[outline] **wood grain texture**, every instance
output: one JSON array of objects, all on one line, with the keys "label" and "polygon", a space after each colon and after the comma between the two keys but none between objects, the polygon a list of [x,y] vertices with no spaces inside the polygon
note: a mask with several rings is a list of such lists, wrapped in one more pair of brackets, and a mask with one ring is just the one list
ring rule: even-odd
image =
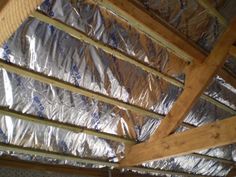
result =
[{"label": "wood grain texture", "polygon": [[2,45],[16,30],[23,22],[37,7],[43,1],[41,0],[7,0],[9,1],[3,0],[4,1],[1,0],[0,7],[0,27],[1,25],[0,34],[1,32],[0,39],[0,45]]},{"label": "wood grain texture", "polygon": [[236,142],[236,116],[223,120],[219,121],[200,127],[188,130],[184,132],[174,134],[164,138],[159,139],[151,143],[145,142],[147,143],[142,143],[138,145],[132,146],[130,152],[126,158],[121,161],[121,167],[126,166],[131,166],[154,160],[158,160],[165,159],[171,157],[188,154],[192,152],[210,148],[212,148],[234,143]]}]

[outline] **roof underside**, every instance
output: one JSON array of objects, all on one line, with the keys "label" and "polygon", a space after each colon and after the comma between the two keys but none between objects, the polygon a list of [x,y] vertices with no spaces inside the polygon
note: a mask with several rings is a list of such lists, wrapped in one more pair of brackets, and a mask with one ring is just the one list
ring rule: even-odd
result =
[{"label": "roof underside", "polygon": [[[37,161],[50,164],[64,164],[78,167],[109,168],[117,167],[118,163],[124,156],[127,145],[145,141],[150,137],[160,124],[160,119],[167,115],[183,90],[183,84],[185,77],[184,71],[189,62],[182,59],[133,26],[116,14],[90,0],[71,1],[67,0],[46,0],[39,7],[35,17],[30,17],[26,20],[0,49],[0,58],[14,64],[64,81],[61,87],[53,84],[48,84],[45,80],[23,77],[21,72],[13,73],[0,67],[0,131],[0,155],[11,155],[26,160]],[[209,53],[220,35],[226,27],[210,14],[195,0],[183,1],[141,0],[135,2],[137,6],[150,14],[153,18],[157,18],[174,30],[180,35],[196,45],[204,53]],[[236,149],[234,144],[206,150],[192,154],[144,163],[138,167],[126,169],[137,172],[161,176],[188,176],[192,175],[213,176],[226,176],[236,161]],[[232,116],[236,114],[236,85],[229,83],[218,73],[186,117],[184,123],[176,131],[181,132],[189,129]],[[85,38],[77,39],[70,34],[70,30],[66,32],[58,29],[60,26],[50,25],[40,15],[56,19],[78,30],[90,38],[105,44],[119,51],[131,58],[164,74],[164,78],[156,76],[148,71],[116,57],[110,52],[88,43]],[[235,0],[211,0],[212,5],[229,21],[235,16],[236,10]],[[69,89],[71,85],[101,94],[114,99],[116,104],[103,103],[98,96],[79,94],[76,89]],[[228,56],[223,68],[234,77],[236,76],[236,59],[232,56]],[[138,111],[117,105],[119,101],[135,105]],[[33,114],[37,120],[24,120],[19,115]],[[60,123],[67,123],[67,127],[60,127]],[[21,147],[34,148],[25,151]],[[145,109],[147,113],[138,114]],[[47,151],[57,152],[57,154],[51,154]],[[76,131],[72,125],[78,126]],[[13,146],[4,146],[9,143]],[[36,149],[43,150],[38,153]]]}]

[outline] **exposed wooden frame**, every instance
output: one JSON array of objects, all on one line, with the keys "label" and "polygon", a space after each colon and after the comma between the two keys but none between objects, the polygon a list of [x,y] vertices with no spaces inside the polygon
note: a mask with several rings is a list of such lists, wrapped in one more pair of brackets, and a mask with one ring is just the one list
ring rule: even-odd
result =
[{"label": "exposed wooden frame", "polygon": [[[121,60],[128,62],[138,67],[143,70],[156,76],[178,87],[183,88],[185,84],[181,82],[172,77],[160,72],[153,68],[125,54],[104,44],[99,41],[93,39],[72,27],[69,26],[65,24],[64,23],[46,16],[39,12],[33,12],[32,16],[45,23],[55,26],[56,28],[61,30],[67,33],[73,37],[86,43],[97,47],[114,56]],[[221,103],[206,95],[202,95],[201,98],[211,103],[224,110],[233,114],[236,114],[236,110],[234,110],[231,108]],[[230,76],[226,74],[225,77],[227,78]]]},{"label": "exposed wooden frame", "polygon": [[152,136],[150,141],[165,137],[174,132],[178,126],[186,117],[192,107],[209,84],[210,82],[218,71],[223,65],[226,59],[229,50],[232,45],[236,40],[236,18],[227,29],[221,36],[208,57],[202,64],[190,66],[189,67],[186,73],[186,77],[184,90],[180,96],[174,104],[172,108],[161,123],[156,132]]},{"label": "exposed wooden frame", "polygon": [[[1,13],[0,13],[0,24],[2,22],[2,19],[1,19]],[[158,73],[159,74],[159,77],[163,77],[163,76],[160,76],[162,73],[160,73],[160,74]],[[139,65],[139,62],[138,65],[139,67],[142,67],[142,65]],[[149,71],[146,71],[151,73],[152,71],[149,70]],[[2,41],[6,40],[9,36]],[[179,87],[181,87],[181,84],[179,85]],[[24,17],[24,19],[28,16]],[[132,63],[137,65],[136,63]],[[35,7],[35,6],[32,6],[32,7]],[[172,49],[169,49],[169,50],[172,50]],[[188,60],[187,57],[186,60]],[[164,77],[167,77],[164,75]],[[10,34],[13,33],[11,32]],[[92,96],[93,99],[94,97]],[[32,2],[32,1],[29,1]],[[172,43],[170,44],[171,45]],[[175,49],[178,50],[178,49]],[[145,70],[145,67],[144,70]],[[176,83],[179,84],[179,83]],[[157,118],[160,119],[160,118]],[[184,57],[182,56],[184,58]],[[5,7],[4,7],[5,8]],[[5,19],[4,19],[5,20]],[[1,39],[0,40],[1,40]],[[172,52],[173,52],[173,51]],[[132,61],[131,61],[132,62]],[[155,72],[156,72],[156,71]],[[158,76],[158,75],[157,75]],[[175,84],[174,84],[175,85]],[[178,86],[178,85],[177,85]],[[190,127],[191,127],[191,126]]]},{"label": "exposed wooden frame", "polygon": [[[170,50],[169,51],[178,56],[186,61],[194,62],[196,64],[202,63],[206,59],[207,53],[201,49],[195,44],[179,34],[177,31],[160,19],[155,16],[150,16],[148,11],[147,13],[144,8],[136,7],[140,5],[136,0],[129,0],[125,1],[119,0],[93,0],[101,6],[106,8],[114,12],[119,16],[126,20],[129,24],[145,34],[158,44]],[[220,77],[222,77],[225,81],[229,78],[234,78],[227,72],[222,69],[219,73]]]},{"label": "exposed wooden frame", "polygon": [[2,45],[16,30],[22,23],[36,8],[42,1],[43,0],[11,0],[5,1],[7,0],[1,0],[0,7],[0,22],[1,30],[0,41],[0,45]]},{"label": "exposed wooden frame", "polygon": [[[126,138],[106,133],[95,131],[97,130],[89,129],[84,127],[80,127],[75,125],[70,124],[41,118],[36,116],[31,115],[12,110],[5,107],[0,107],[0,115],[4,115],[13,117],[18,119],[32,122],[43,125],[51,126],[64,129],[76,133],[84,133],[90,135],[96,136],[104,139],[121,143],[123,143],[127,146],[125,147],[136,144],[136,141],[133,139]],[[223,159],[206,155],[194,153],[190,155],[192,156],[209,160],[217,161],[223,164],[231,166],[235,163],[234,162],[226,159]]]},{"label": "exposed wooden frame", "polygon": [[188,130],[184,132],[173,134],[167,137],[163,138],[157,139],[151,143],[142,143],[131,147],[130,151],[127,155],[125,159],[121,162],[121,166],[132,166],[140,164],[148,161],[165,159],[171,157],[187,154],[195,151],[212,148],[234,143],[236,142],[236,116],[229,118],[209,124],[196,128]]},{"label": "exposed wooden frame", "polygon": [[210,0],[197,0],[198,3],[204,8],[205,8],[206,11],[210,14],[218,19],[219,23],[223,25],[225,27],[227,27],[228,24],[226,20],[216,9],[209,1]]},{"label": "exposed wooden frame", "polygon": [[[90,159],[82,158],[76,156],[65,154],[61,154],[57,152],[48,151],[25,147],[8,144],[6,144],[0,143],[0,151],[5,151],[17,153],[24,154],[41,157],[52,159],[63,160],[68,160],[74,162],[89,164],[98,165],[103,165],[107,167],[118,168],[119,170],[119,164],[117,163],[110,162],[99,160]],[[182,172],[178,172],[167,170],[152,169],[140,167],[128,167],[123,169],[131,170],[135,170],[141,172],[145,172],[145,173],[149,172],[166,175],[176,175],[190,177],[208,177],[210,176],[199,175]]]}]

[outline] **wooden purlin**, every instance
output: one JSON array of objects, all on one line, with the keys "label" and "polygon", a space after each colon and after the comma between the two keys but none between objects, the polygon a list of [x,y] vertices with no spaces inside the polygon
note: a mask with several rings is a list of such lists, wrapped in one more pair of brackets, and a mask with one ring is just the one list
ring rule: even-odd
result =
[{"label": "wooden purlin", "polygon": [[7,0],[1,0],[0,7],[0,24],[1,28],[0,31],[1,35],[0,36],[0,45],[2,45],[16,30],[23,22],[36,8],[42,1],[43,0],[11,0],[5,1]]}]

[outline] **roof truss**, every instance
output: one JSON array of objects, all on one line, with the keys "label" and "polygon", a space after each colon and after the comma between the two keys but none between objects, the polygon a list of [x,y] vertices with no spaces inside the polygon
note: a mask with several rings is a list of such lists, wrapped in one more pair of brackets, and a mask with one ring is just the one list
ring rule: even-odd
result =
[{"label": "roof truss", "polygon": [[[235,46],[231,46],[235,41],[235,33],[231,32],[236,30],[235,26],[235,22],[231,25],[221,38],[221,39],[209,56],[195,45],[184,38],[162,21],[152,17],[142,9],[137,8],[132,1],[112,0],[94,0],[99,4],[113,11],[123,18],[127,20],[129,24],[143,32],[159,44],[184,60],[192,63],[186,71],[187,78],[184,84],[142,63],[137,62],[135,59],[96,41],[90,39],[83,34],[71,28],[60,22],[48,18],[37,12],[32,15],[40,20],[53,25],[78,39],[102,49],[107,52],[138,67],[179,87],[184,88],[184,91],[169,114],[165,118],[158,130],[149,142],[133,146],[126,158],[122,163],[123,166],[127,166],[139,164],[144,161],[170,157],[182,154],[186,154],[204,148],[214,147],[235,142],[235,127],[232,123],[236,118],[231,118],[199,128],[186,124],[181,124],[189,128],[194,128],[183,133],[170,135],[182,122],[185,116],[189,111],[191,107],[200,96],[204,99],[229,112],[236,115],[236,112],[223,104],[211,99],[206,95],[201,95],[204,90],[208,85],[210,81],[217,72],[221,77],[234,86],[236,85],[235,79],[232,75],[221,68],[228,53],[236,57]],[[11,0],[6,3],[6,1],[1,1],[0,6],[0,22],[1,28],[0,44],[2,44],[35,9],[41,2],[41,0]],[[163,118],[163,115],[159,115],[136,106],[127,104],[111,98],[79,88],[76,88],[69,84],[47,76],[15,66],[0,61],[0,66],[8,70],[49,84],[94,98],[107,103],[120,106],[143,115],[150,116],[158,119]],[[227,23],[217,11],[213,8],[204,0],[197,1],[213,15],[217,17],[222,24],[227,25]],[[35,117],[0,108],[0,113],[6,115],[12,114],[21,119],[32,121]],[[86,130],[86,133],[107,139],[118,141],[123,141],[120,137],[112,137],[98,132],[96,133],[92,130]],[[145,147],[145,158],[141,157],[136,161],[130,161],[132,154],[136,156],[141,147]],[[63,123],[47,122],[39,122],[37,123],[48,124],[60,127],[60,125],[66,129],[74,129],[69,125],[63,126]],[[163,148],[163,152],[156,151],[154,154],[149,148],[157,146]],[[194,141],[185,141],[193,138],[201,138],[203,145]],[[231,165],[234,163],[212,157],[208,157]],[[210,136],[202,137],[201,133],[208,130]],[[182,149],[174,148],[176,149],[168,148],[177,143]],[[133,144],[134,141],[124,140],[125,144]],[[201,156],[203,158],[207,158],[207,156],[195,153],[191,155]],[[25,152],[23,147],[20,152]],[[212,59],[217,57],[217,61]],[[181,114],[179,114],[179,109],[181,109]],[[162,173],[168,174],[166,171]],[[189,174],[181,174],[189,176]]]}]

